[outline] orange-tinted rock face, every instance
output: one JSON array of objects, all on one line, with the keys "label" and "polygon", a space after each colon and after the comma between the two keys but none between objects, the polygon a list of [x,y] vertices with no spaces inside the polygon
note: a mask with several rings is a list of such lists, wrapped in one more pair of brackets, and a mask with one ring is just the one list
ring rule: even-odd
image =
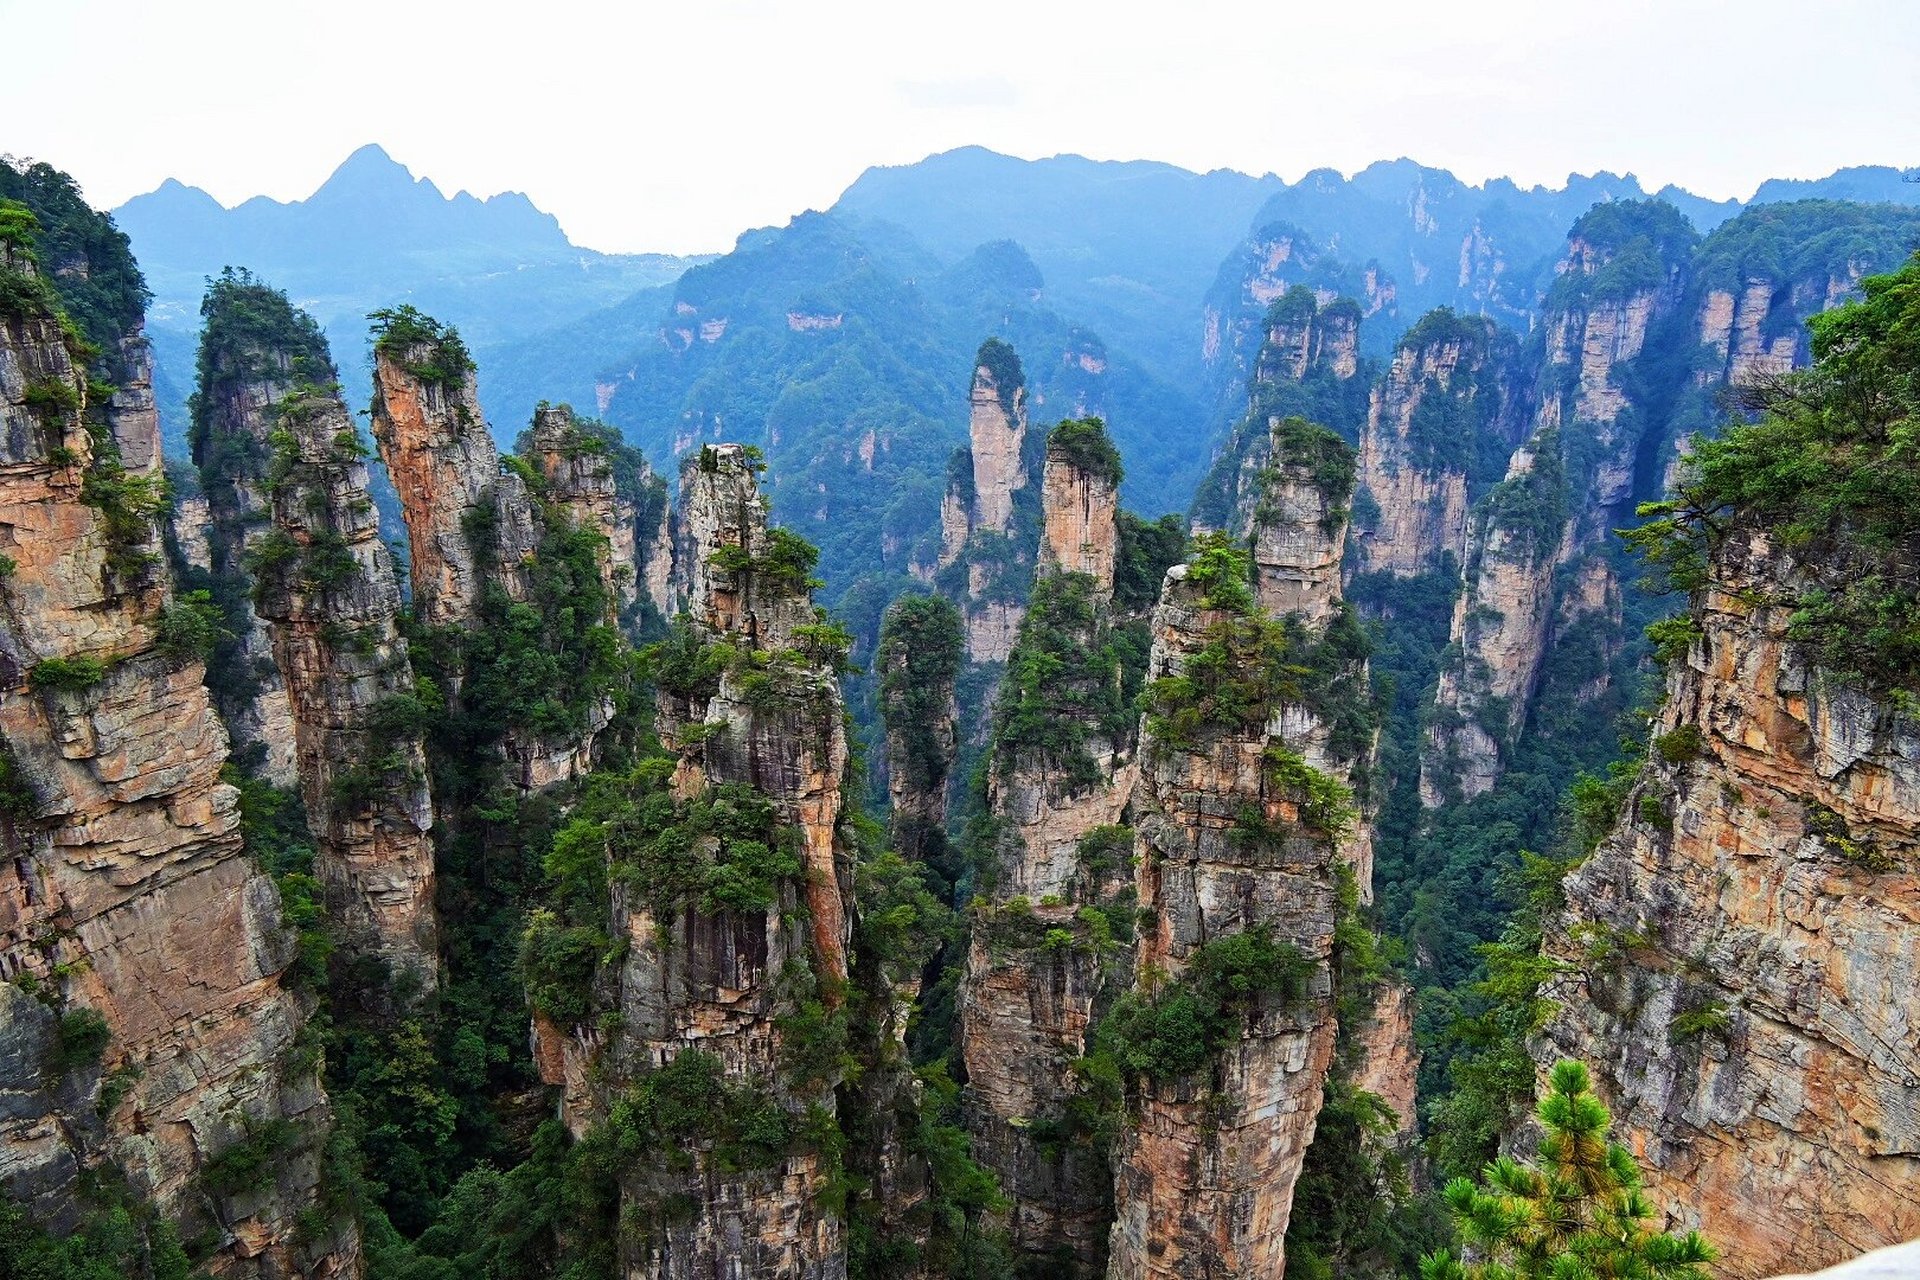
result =
[{"label": "orange-tinted rock face", "polygon": [[1043,528],[1039,552],[1039,571],[1086,573],[1094,579],[1103,597],[1112,593],[1117,545],[1116,518],[1118,498],[1116,489],[1108,476],[1087,471],[1056,449],[1049,448],[1044,467],[1042,489]]},{"label": "orange-tinted rock face", "polygon": [[[426,623],[440,625],[470,621],[478,607],[482,576],[465,530],[470,511],[497,505],[503,483],[495,443],[479,411],[475,378],[470,370],[456,386],[420,378],[393,352],[376,351],[373,432],[406,516],[415,609]],[[500,561],[510,573],[521,557],[509,554]],[[523,488],[508,508],[526,506]],[[530,537],[512,550],[531,550]],[[517,476],[505,488],[517,489]]]},{"label": "orange-tinted rock face", "polygon": [[1639,1156],[1653,1202],[1722,1246],[1722,1272],[1739,1280],[1830,1263],[1920,1234],[1920,984],[1920,877],[1914,872],[1920,845],[1920,732],[1911,720],[1810,668],[1787,641],[1789,608],[1768,603],[1796,582],[1790,560],[1755,532],[1724,548],[1697,616],[1703,634],[1672,672],[1655,734],[1698,734],[1698,750],[1670,748],[1648,761],[1614,831],[1567,883],[1568,908],[1549,933],[1547,952],[1571,971],[1537,1057],[1573,1056],[1590,1063],[1619,1135]]},{"label": "orange-tinted rock face", "polygon": [[[281,979],[295,952],[273,883],[248,860],[241,844],[236,792],[218,779],[229,745],[194,660],[176,664],[154,648],[154,625],[168,598],[155,527],[130,540],[110,532],[101,511],[82,500],[82,478],[102,471],[79,411],[50,413],[28,403],[28,384],[60,383],[84,403],[85,384],[50,317],[0,323],[0,549],[16,566],[0,586],[0,742],[13,769],[0,834],[0,1187],[57,1225],[71,1225],[80,1203],[74,1184],[82,1170],[117,1165],[136,1192],[192,1230],[214,1230],[213,1274],[238,1277],[357,1276],[359,1240],[348,1224],[323,1222],[317,1235],[297,1233],[294,1220],[313,1205],[329,1115],[326,1098],[310,1070],[291,1061],[307,1010]],[[208,1159],[242,1138],[249,1122],[290,1119],[300,1136],[272,1170],[267,1191],[210,1199],[196,1179]],[[161,459],[141,343],[128,347],[134,375],[108,409],[107,424],[130,477],[154,475]],[[101,1059],[57,1075],[50,1067],[61,1015],[87,1009],[101,1016],[109,1034]],[[106,665],[99,681],[57,689],[31,675],[39,662],[93,658]],[[110,1076],[120,1096],[103,1112],[103,1087]]]}]

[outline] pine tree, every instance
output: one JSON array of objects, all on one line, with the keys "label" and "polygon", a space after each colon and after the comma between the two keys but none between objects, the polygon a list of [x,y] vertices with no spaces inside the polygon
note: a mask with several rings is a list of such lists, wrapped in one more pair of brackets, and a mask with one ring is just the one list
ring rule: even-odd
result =
[{"label": "pine tree", "polygon": [[1481,1185],[1456,1177],[1443,1192],[1472,1261],[1464,1265],[1448,1252],[1423,1258],[1422,1280],[1707,1280],[1716,1250],[1695,1231],[1682,1236],[1658,1233],[1648,1226],[1656,1211],[1644,1193],[1637,1164],[1626,1149],[1609,1140],[1610,1114],[1591,1091],[1588,1071],[1577,1061],[1559,1061],[1550,1074],[1550,1089],[1535,1111],[1547,1134],[1540,1143],[1538,1167],[1504,1155],[1486,1166]]}]

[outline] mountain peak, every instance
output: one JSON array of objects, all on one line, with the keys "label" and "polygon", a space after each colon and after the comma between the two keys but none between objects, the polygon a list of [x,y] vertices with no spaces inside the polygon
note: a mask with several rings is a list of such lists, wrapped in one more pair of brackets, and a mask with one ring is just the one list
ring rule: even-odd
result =
[{"label": "mountain peak", "polygon": [[368,143],[352,152],[314,193],[310,200],[322,200],[332,198],[363,199],[369,197],[389,197],[412,193],[416,190],[431,192],[436,199],[445,198],[430,180],[416,178],[411,169],[395,160],[379,143]]}]

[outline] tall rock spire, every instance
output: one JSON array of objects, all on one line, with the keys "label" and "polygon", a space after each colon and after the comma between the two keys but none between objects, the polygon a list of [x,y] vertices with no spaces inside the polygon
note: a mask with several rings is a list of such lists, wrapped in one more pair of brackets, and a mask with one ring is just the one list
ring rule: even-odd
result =
[{"label": "tall rock spire", "polygon": [[[209,1267],[236,1278],[358,1274],[358,1232],[321,1206],[317,1183],[331,1115],[313,1068],[293,1068],[307,1013],[289,972],[298,954],[272,879],[246,856],[236,790],[220,779],[229,744],[203,683],[204,640],[212,621],[168,589],[157,524],[165,505],[157,420],[144,394],[151,373],[137,327],[122,338],[120,386],[103,405],[90,402],[94,384],[25,243],[39,230],[1,201],[0,272],[20,289],[0,332],[0,688],[0,1064],[0,1181],[36,1218],[71,1228],[83,1205],[80,1180],[116,1165],[137,1197],[212,1245]],[[214,1177],[219,1159],[264,1125],[289,1136],[261,1165],[269,1195]]]},{"label": "tall rock spire", "polygon": [[394,566],[367,490],[368,470],[352,419],[335,389],[307,388],[278,402],[280,429],[274,462],[273,529],[256,554],[258,612],[272,624],[275,654],[292,702],[298,772],[329,910],[349,949],[381,959],[396,976],[432,988],[438,973],[431,802],[421,735],[436,708],[416,683],[398,621],[400,602]]},{"label": "tall rock spire", "polygon": [[987,786],[989,862],[981,871],[960,1005],[962,1056],[967,1069],[966,1117],[977,1157],[996,1172],[1014,1206],[1005,1223],[1016,1252],[1030,1260],[1070,1258],[1073,1275],[1093,1275],[1104,1267],[1112,1185],[1104,1152],[1066,1120],[1081,1085],[1072,1065],[1086,1054],[1096,1005],[1125,971],[1135,905],[1126,865],[1130,833],[1120,825],[1135,781],[1132,757],[1137,720],[1123,697],[1125,656],[1112,606],[1118,540],[1114,497],[1121,477],[1119,457],[1098,420],[1062,422],[1050,435],[1046,452],[1039,567],[993,716]]}]

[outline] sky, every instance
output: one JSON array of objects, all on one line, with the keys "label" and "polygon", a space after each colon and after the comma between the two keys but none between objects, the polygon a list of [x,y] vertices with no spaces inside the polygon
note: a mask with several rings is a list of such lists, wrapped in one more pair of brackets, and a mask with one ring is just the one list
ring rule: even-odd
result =
[{"label": "sky", "polygon": [[380,0],[0,0],[0,26],[12,51],[0,84],[0,153],[45,160],[75,175],[93,204],[109,208],[174,176],[231,205],[256,194],[303,198],[354,148],[372,141],[446,191],[525,191],[580,244],[605,251],[719,252],[743,230],[827,206],[862,170],[973,143],[1030,159],[1060,153],[1298,176],[1318,166],[1352,172],[1377,159],[1407,156],[1477,182],[1498,175],[1557,187],[1571,171],[1634,172],[1650,190],[1672,181],[1711,198],[1745,197],[1766,177],[1817,177],[1849,164],[1920,165],[1920,4],[1912,0],[1614,0],[1576,5],[1545,0],[1181,0],[1177,3],[945,0],[629,0],[625,3]]}]

